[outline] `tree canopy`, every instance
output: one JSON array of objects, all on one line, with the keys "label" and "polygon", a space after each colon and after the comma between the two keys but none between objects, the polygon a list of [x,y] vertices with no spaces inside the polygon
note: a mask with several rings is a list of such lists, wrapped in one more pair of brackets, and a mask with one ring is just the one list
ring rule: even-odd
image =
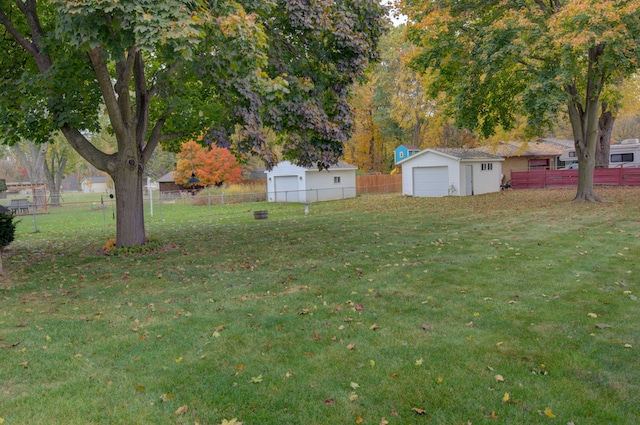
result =
[{"label": "tree canopy", "polygon": [[190,185],[188,181],[194,173],[198,180],[197,186],[219,186],[223,184],[237,183],[242,180],[242,168],[232,153],[227,149],[215,145],[209,146],[204,146],[194,141],[187,141],[182,144],[180,152],[178,154],[178,160],[174,174],[174,180],[177,184],[186,185]]},{"label": "tree canopy", "polygon": [[[5,28],[0,56],[0,130],[10,144],[22,137],[44,143],[52,132],[59,128],[73,148],[95,167],[110,174],[115,184],[117,212],[117,246],[145,244],[142,187],[144,168],[159,143],[177,150],[181,141],[207,130],[206,141],[244,153],[262,156],[269,168],[278,161],[268,144],[268,131],[277,133],[284,157],[303,165],[325,168],[337,162],[353,125],[348,99],[352,84],[361,77],[369,61],[377,59],[376,44],[385,27],[385,9],[375,0],[210,0],[170,0],[164,1],[56,0],[46,2],[33,0],[0,0],[0,23]],[[98,149],[85,134],[98,130],[101,115],[106,113],[118,146],[114,153]]]},{"label": "tree canopy", "polygon": [[[593,189],[593,170],[599,120],[611,115],[617,101],[616,91],[620,81],[638,69],[640,57],[640,5],[635,0],[522,0],[511,2],[496,0],[399,0],[395,4],[410,18],[408,37],[422,49],[414,63],[419,70],[432,69],[437,71],[431,88],[433,93],[443,90],[448,94],[450,111],[460,126],[479,130],[486,136],[491,135],[499,125],[508,130],[513,127],[519,114],[527,116],[530,134],[539,134],[552,127],[561,109],[569,116],[580,162],[580,181],[576,199],[596,199]],[[601,123],[602,131],[609,131],[614,122]]]}]

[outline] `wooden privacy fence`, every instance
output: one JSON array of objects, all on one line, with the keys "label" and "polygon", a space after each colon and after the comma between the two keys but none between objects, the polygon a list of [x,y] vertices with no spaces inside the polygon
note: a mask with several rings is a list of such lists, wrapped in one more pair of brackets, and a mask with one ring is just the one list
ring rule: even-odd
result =
[{"label": "wooden privacy fence", "polygon": [[[516,188],[524,189],[531,188],[548,188],[571,187],[577,187],[578,181],[578,170],[549,170],[542,169],[524,172],[511,171],[511,187]],[[640,185],[640,168],[604,168],[604,169],[594,169],[594,183],[598,185]]]},{"label": "wooden privacy fence", "polygon": [[377,174],[371,175],[356,175],[356,188],[358,194],[375,193],[400,192],[402,191],[402,175],[400,174],[393,175]]}]

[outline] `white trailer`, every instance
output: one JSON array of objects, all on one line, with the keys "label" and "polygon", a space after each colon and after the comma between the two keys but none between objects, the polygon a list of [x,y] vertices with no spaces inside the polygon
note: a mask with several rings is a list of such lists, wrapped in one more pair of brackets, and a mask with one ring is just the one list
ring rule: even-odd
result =
[{"label": "white trailer", "polygon": [[[636,138],[637,139],[627,139],[615,144],[611,145],[610,150],[609,168],[640,168],[640,140]],[[575,148],[569,148],[558,158],[565,163],[565,169],[575,169],[578,165],[578,159],[576,155]]]}]

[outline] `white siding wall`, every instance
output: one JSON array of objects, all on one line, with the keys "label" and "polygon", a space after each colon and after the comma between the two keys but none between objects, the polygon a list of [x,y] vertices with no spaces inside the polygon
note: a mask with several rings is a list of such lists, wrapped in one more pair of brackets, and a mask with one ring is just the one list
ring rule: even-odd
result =
[{"label": "white siding wall", "polygon": [[[352,198],[356,196],[356,169],[335,169],[326,171],[307,171],[305,184],[306,192],[306,202],[311,202]],[[339,183],[334,182],[336,177],[340,179]]]},{"label": "white siding wall", "polygon": [[[300,167],[287,161],[283,161],[274,167],[272,171],[267,172],[267,182],[268,202],[313,202],[348,198],[356,196],[356,169],[333,169],[321,171]],[[276,182],[283,177],[288,181],[286,199],[285,194],[281,193]],[[297,182],[297,194],[292,194],[294,177]],[[335,183],[335,177],[339,177],[341,182]]]},{"label": "white siding wall", "polygon": [[[300,176],[304,178],[305,169],[296,165],[295,165],[288,161],[283,161],[277,165],[269,172],[267,172],[267,198],[269,202],[282,202],[286,195],[283,193],[279,193],[281,189],[276,188],[276,183],[277,177],[283,177],[287,176],[296,178],[300,183],[297,188],[299,190],[304,187],[302,185],[303,180],[300,180]],[[294,189],[288,188],[289,191]]]},{"label": "white siding wall", "polygon": [[[473,181],[474,187],[473,191],[474,195],[478,195],[487,193],[498,192],[501,190],[500,186],[500,182],[502,171],[502,163],[499,161],[494,161],[486,160],[488,161],[476,162],[473,163]],[[482,170],[482,164],[492,164],[492,170]]]},{"label": "white siding wall", "polygon": [[[415,196],[416,191],[414,185],[413,177],[414,175],[413,168],[418,167],[448,167],[449,175],[448,190],[448,194],[454,196],[463,196],[467,195],[467,164],[473,167],[473,183],[472,193],[475,195],[500,191],[500,177],[502,173],[502,161],[494,159],[487,159],[459,160],[443,154],[428,151],[420,154],[401,163],[402,171],[402,190],[404,195],[411,196]],[[492,164],[491,170],[482,170],[482,164]]]},{"label": "white siding wall", "polygon": [[403,195],[414,196],[413,177],[413,167],[436,167],[447,166],[449,173],[448,189],[450,194],[455,195],[460,195],[460,164],[458,160],[432,152],[425,152],[402,163],[402,179]]}]

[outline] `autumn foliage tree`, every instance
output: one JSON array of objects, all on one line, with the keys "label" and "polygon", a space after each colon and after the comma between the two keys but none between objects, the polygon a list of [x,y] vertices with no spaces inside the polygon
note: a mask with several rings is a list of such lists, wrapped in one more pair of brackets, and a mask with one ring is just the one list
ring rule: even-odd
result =
[{"label": "autumn foliage tree", "polygon": [[[177,149],[180,143],[208,129],[207,141],[229,148],[232,133],[235,137],[234,150],[262,157],[269,167],[278,161],[268,143],[267,134],[277,133],[284,157],[302,165],[325,168],[337,162],[352,128],[352,112],[347,100],[352,86],[362,75],[369,62],[377,58],[377,41],[383,30],[386,11],[377,0],[208,0],[121,1],[99,0],[0,0],[1,43],[0,56],[0,133],[10,145],[21,138],[44,143],[54,131],[61,130],[69,144],[89,163],[113,177],[116,195],[116,246],[142,245],[146,242],[142,189],[146,166],[158,144]],[[117,143],[115,152],[100,150],[86,135],[99,130],[99,117],[106,114]]]},{"label": "autumn foliage tree", "polygon": [[194,172],[199,181],[196,185],[203,186],[219,186],[223,184],[239,183],[242,179],[241,173],[243,169],[235,157],[228,149],[216,146],[204,146],[194,141],[187,141],[182,144],[180,152],[178,154],[178,160],[174,174],[174,179],[176,183],[186,186],[190,186],[188,182]]},{"label": "autumn foliage tree", "polygon": [[562,109],[567,114],[571,123],[579,165],[579,179],[576,200],[597,200],[593,185],[596,148],[599,139],[607,141],[613,126],[616,104],[611,101],[622,80],[638,70],[640,58],[640,3],[636,0],[526,0],[511,2],[499,0],[399,0],[395,3],[409,18],[409,38],[422,49],[414,63],[417,68],[434,70],[436,77],[431,86],[434,91],[445,90],[450,102],[449,106],[460,126],[479,130],[486,136],[490,136],[498,125],[510,130],[519,114],[527,116],[531,134],[540,134],[554,125],[554,121]]}]

